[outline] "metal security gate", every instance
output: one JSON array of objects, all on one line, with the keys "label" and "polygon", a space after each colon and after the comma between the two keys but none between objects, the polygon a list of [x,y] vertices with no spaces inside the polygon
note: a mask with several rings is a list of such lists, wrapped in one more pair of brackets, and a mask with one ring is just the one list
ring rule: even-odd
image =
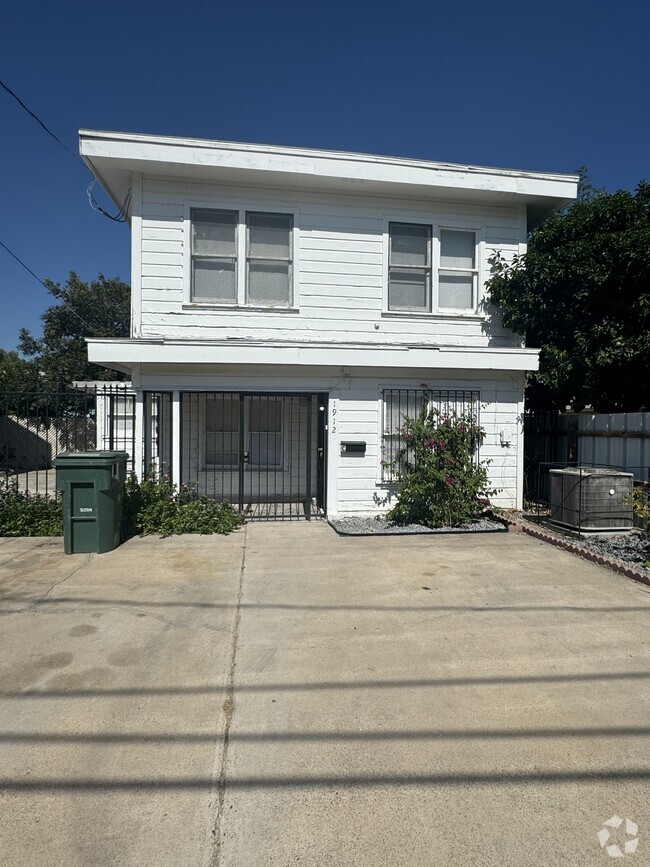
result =
[{"label": "metal security gate", "polygon": [[270,520],[308,518],[325,513],[325,481],[327,397],[319,394],[269,394],[234,392],[203,392],[181,394],[181,483],[195,485],[200,493],[230,502],[250,518]]}]

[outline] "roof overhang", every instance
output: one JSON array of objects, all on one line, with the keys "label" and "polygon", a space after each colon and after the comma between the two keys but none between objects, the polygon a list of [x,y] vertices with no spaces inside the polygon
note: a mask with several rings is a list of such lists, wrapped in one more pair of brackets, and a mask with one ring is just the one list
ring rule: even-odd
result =
[{"label": "roof overhang", "polygon": [[278,343],[244,340],[202,341],[137,338],[133,339],[88,339],[88,356],[90,362],[129,373],[137,365],[210,365],[273,366],[289,368],[389,368],[394,370],[449,369],[460,370],[537,371],[539,364],[539,349],[509,348],[382,344]]},{"label": "roof overhang", "polygon": [[524,205],[529,209],[529,221],[536,222],[575,199],[579,176],[395,158],[376,155],[185,138],[85,130],[80,130],[80,153],[85,162],[119,208],[123,207],[131,187],[133,172],[168,178],[230,184],[262,186],[287,190],[304,190],[457,202],[498,204],[503,206]]}]

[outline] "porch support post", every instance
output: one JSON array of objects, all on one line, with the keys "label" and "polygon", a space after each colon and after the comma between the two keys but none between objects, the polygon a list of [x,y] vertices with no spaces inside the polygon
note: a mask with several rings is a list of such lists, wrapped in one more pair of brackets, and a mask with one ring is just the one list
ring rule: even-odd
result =
[{"label": "porch support post", "polygon": [[142,389],[137,389],[135,396],[135,412],[133,470],[138,478],[142,480],[144,473],[144,397]]},{"label": "porch support post", "polygon": [[172,392],[172,479],[173,484],[180,486],[181,482],[181,406],[180,393],[177,389]]},{"label": "porch support post", "polygon": [[306,484],[306,491],[305,514],[308,521],[311,517],[311,493],[312,471],[312,394],[307,395],[307,414],[306,425],[307,431],[306,436],[307,440],[306,447],[306,463],[307,467]]}]

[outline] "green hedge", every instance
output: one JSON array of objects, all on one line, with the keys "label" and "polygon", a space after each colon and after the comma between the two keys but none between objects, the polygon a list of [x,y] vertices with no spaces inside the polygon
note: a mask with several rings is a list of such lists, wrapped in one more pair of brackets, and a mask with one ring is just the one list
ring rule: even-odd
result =
[{"label": "green hedge", "polygon": [[17,478],[0,478],[0,536],[18,537],[25,536],[59,536],[63,534],[62,506],[60,500],[40,494],[19,491]]}]

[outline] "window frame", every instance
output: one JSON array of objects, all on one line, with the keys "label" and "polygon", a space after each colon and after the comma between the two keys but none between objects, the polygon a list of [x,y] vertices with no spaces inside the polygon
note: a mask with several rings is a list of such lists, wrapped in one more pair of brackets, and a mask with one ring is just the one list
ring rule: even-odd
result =
[{"label": "window frame", "polygon": [[[288,439],[287,432],[289,424],[289,411],[287,402],[283,400],[282,396],[270,395],[244,394],[244,430],[243,434],[245,450],[250,451],[250,402],[248,398],[264,397],[282,400],[282,404],[280,416],[280,463],[272,466],[267,466],[245,462],[243,466],[244,472],[273,473],[285,472],[288,460]],[[207,407],[208,399],[205,392],[201,392],[199,401],[198,438],[199,462],[200,471],[205,472],[215,471],[239,473],[240,469],[240,460],[233,464],[207,463],[207,424],[208,420]],[[228,396],[234,401],[239,412],[240,392],[217,392],[220,398]],[[237,435],[237,450],[239,455],[239,445],[242,435],[240,429],[239,418],[238,414]]]},{"label": "window frame", "polygon": [[[404,312],[427,313],[431,312],[433,297],[433,227],[430,223],[401,222],[390,220],[388,226],[387,279],[388,283],[387,290],[387,304],[391,312]],[[392,237],[391,230],[393,226],[410,226],[427,229],[426,247],[427,251],[427,264],[423,266],[408,266],[392,265],[391,260],[392,245],[391,241]],[[422,272],[425,278],[425,292],[426,302],[425,307],[410,307],[406,306],[390,308],[391,271],[400,271],[404,272],[408,270]]]},{"label": "window frame", "polygon": [[[293,306],[294,289],[293,282],[294,268],[293,245],[293,216],[287,213],[274,211],[264,211],[247,209],[244,214],[245,220],[245,297],[247,306],[251,306],[250,297],[250,262],[262,263],[277,262],[286,263],[288,268],[288,283],[289,299],[287,304],[278,303],[265,305],[254,302],[252,306],[285,307]],[[288,259],[273,257],[259,258],[250,255],[250,231],[249,216],[278,216],[289,217],[291,221],[289,229],[289,255]]]},{"label": "window frame", "polygon": [[[456,219],[436,220],[413,211],[406,214],[385,214],[383,221],[383,296],[382,317],[434,318],[439,319],[470,319],[481,320],[486,317],[480,311],[484,296],[485,268],[484,264],[486,237],[486,225],[478,221]],[[390,309],[389,303],[390,257],[390,227],[392,223],[417,225],[431,227],[431,284],[429,296],[429,310]],[[439,308],[439,284],[441,252],[441,234],[442,230],[473,232],[475,239],[475,257],[472,288],[473,304],[472,308]],[[441,269],[456,272],[464,269]]]},{"label": "window frame", "polygon": [[[480,260],[479,233],[476,229],[454,227],[446,225],[438,225],[438,262],[435,279],[436,291],[436,297],[435,301],[436,311],[443,314],[448,311],[452,314],[474,313],[478,311],[479,264]],[[456,232],[463,232],[474,235],[474,267],[470,269],[442,267],[442,235],[443,231]],[[447,307],[441,308],[439,300],[440,276],[443,272],[451,275],[462,274],[470,274],[472,279],[472,303],[470,307]]]},{"label": "window frame", "polygon": [[[222,208],[190,208],[190,272],[189,276],[190,284],[190,295],[191,303],[197,304],[213,304],[234,306],[237,302],[239,287],[238,271],[240,226],[238,210],[233,208],[228,209]],[[195,254],[194,249],[194,234],[193,230],[195,221],[194,212],[201,212],[224,213],[235,216],[235,237],[234,256]],[[196,260],[205,261],[234,261],[234,298],[232,302],[225,299],[195,299],[194,294],[194,265]]]},{"label": "window frame", "polygon": [[[300,212],[298,208],[259,200],[223,197],[218,200],[189,200],[184,202],[183,231],[183,308],[199,311],[224,310],[244,310],[262,312],[295,313],[299,312],[299,264]],[[202,300],[193,300],[192,211],[235,211],[237,215],[236,231],[237,251],[235,274],[236,298],[234,302]],[[291,298],[289,304],[266,304],[248,301],[247,256],[248,233],[246,218],[247,213],[259,213],[275,215],[289,215],[292,219],[292,227],[290,231],[291,273],[289,282]]]}]

